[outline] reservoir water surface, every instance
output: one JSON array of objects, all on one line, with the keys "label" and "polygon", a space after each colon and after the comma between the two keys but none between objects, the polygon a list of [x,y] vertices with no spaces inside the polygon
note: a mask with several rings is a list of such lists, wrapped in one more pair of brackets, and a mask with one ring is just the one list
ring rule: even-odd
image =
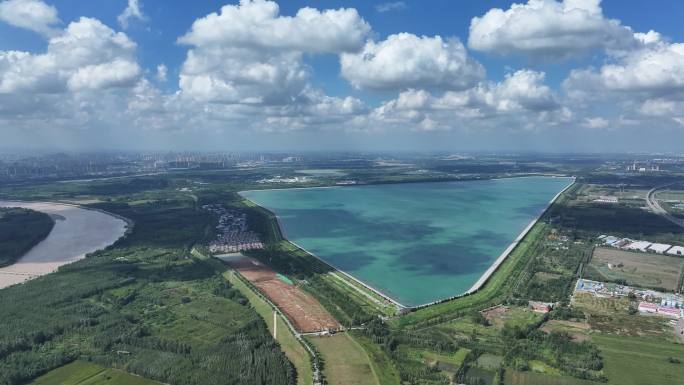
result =
[{"label": "reservoir water surface", "polygon": [[344,271],[406,306],[416,306],[463,293],[469,289],[527,226],[541,214],[556,195],[573,182],[572,178],[554,177],[526,177],[475,181],[395,184],[322,188],[249,191],[240,193],[246,198],[272,211],[278,216],[287,238],[340,270]]}]

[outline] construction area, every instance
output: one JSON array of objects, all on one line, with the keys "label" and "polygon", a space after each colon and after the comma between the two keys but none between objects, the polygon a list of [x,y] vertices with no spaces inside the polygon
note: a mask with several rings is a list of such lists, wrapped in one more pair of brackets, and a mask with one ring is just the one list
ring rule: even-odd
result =
[{"label": "construction area", "polygon": [[299,333],[323,333],[336,331],[341,329],[341,325],[325,310],[315,298],[301,289],[286,277],[277,273],[267,266],[251,257],[227,258],[228,265],[240,274],[273,302],[286,316]]}]

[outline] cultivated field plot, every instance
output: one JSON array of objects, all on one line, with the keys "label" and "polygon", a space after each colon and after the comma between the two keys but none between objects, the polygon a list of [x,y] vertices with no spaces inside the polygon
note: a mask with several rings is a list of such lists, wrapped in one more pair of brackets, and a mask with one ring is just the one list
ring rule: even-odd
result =
[{"label": "cultivated field plot", "polygon": [[369,358],[364,350],[346,333],[339,333],[333,336],[313,338],[308,339],[322,356],[325,363],[325,372],[327,381],[331,385],[378,385],[378,380],[371,366]]},{"label": "cultivated field plot", "polygon": [[669,358],[681,359],[684,355],[684,344],[665,343],[661,340],[641,337],[630,337],[599,334],[591,338],[598,346],[604,361],[604,372],[609,379],[608,385],[638,385],[681,384],[684,377],[684,364],[670,362]]},{"label": "cultivated field plot", "polygon": [[649,189],[645,188],[641,189],[637,188],[619,188],[615,186],[608,185],[588,184],[582,191],[584,198],[584,200],[589,202],[604,196],[613,196],[618,198],[621,203],[630,203],[643,204],[643,202],[647,197]]},{"label": "cultivated field plot", "polygon": [[672,291],[677,291],[684,266],[684,258],[659,254],[631,252],[612,248],[596,248],[589,266],[591,272],[596,272],[601,279],[610,281],[625,280],[627,285],[644,287],[661,288]]},{"label": "cultivated field plot", "polygon": [[684,217],[684,190],[679,189],[675,190],[671,190],[666,190],[656,192],[656,198],[662,207],[667,211],[675,216]]},{"label": "cultivated field plot", "polygon": [[590,340],[589,331],[590,333],[590,325],[586,322],[578,322],[563,320],[550,320],[541,327],[541,330],[547,333],[556,332],[564,332],[570,334],[575,342],[580,342]]},{"label": "cultivated field plot", "polygon": [[308,333],[341,328],[340,324],[324,309],[316,299],[293,284],[286,282],[286,278],[277,276],[276,272],[252,258],[244,258],[230,261],[228,264],[254,285],[272,301],[290,320],[295,328],[300,332]]},{"label": "cultivated field plot", "polygon": [[124,372],[120,370],[107,368],[91,363],[83,361],[75,361],[71,363],[51,371],[35,380],[29,385],[135,385],[162,385],[158,382],[147,379]]},{"label": "cultivated field plot", "polygon": [[531,371],[521,372],[510,369],[506,369],[504,377],[504,384],[507,385],[598,385],[603,383],[567,377],[551,376],[539,373],[529,372]]},{"label": "cultivated field plot", "polygon": [[504,326],[515,327],[515,326],[524,327],[536,322],[542,318],[542,314],[536,313],[529,309],[521,307],[515,307],[501,306],[502,305],[487,309],[481,313],[492,325],[498,329],[502,329]]}]

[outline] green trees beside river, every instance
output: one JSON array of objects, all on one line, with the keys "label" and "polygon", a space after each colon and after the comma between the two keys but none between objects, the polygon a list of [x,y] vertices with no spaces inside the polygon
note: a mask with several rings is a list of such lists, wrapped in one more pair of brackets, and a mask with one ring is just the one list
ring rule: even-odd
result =
[{"label": "green trees beside river", "polygon": [[0,267],[8,266],[14,263],[24,254],[35,245],[47,237],[54,225],[54,221],[49,215],[39,212],[31,210],[19,208],[0,208]]}]

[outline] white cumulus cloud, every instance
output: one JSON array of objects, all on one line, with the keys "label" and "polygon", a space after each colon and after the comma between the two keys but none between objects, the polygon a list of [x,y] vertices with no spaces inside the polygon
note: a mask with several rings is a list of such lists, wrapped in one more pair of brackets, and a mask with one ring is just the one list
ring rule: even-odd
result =
[{"label": "white cumulus cloud", "polygon": [[217,13],[212,13],[195,21],[190,31],[179,39],[180,43],[192,46],[181,69],[180,78],[180,88],[185,95],[200,101],[233,104],[287,105],[298,102],[307,90],[311,71],[302,61],[303,53],[335,53],[359,50],[362,46],[371,27],[353,9],[319,10],[311,8],[302,8],[293,16],[281,16],[276,2],[261,0],[242,0],[239,5],[226,5]]},{"label": "white cumulus cloud", "polygon": [[315,53],[330,52],[334,53],[357,50],[361,48],[366,37],[371,28],[359,15],[355,9],[338,9],[321,11],[308,7],[300,9],[294,17],[279,15],[279,5],[273,1],[259,0],[241,0],[239,5],[225,5],[219,13],[212,13],[195,21],[190,31],[179,39],[180,43],[196,46],[240,47],[254,49],[267,49],[290,50]]},{"label": "white cumulus cloud", "polygon": [[136,45],[124,33],[117,33],[97,20],[84,17],[70,24],[62,33],[50,39],[46,53],[38,54],[16,51],[0,51],[0,93],[28,92],[37,93],[55,93],[70,90],[93,89],[132,85],[140,75],[140,69],[135,59]]},{"label": "white cumulus cloud", "polygon": [[46,36],[52,36],[60,30],[55,27],[61,23],[58,17],[58,13],[54,6],[50,6],[39,0],[8,0],[0,2],[0,20],[17,27],[30,30]]},{"label": "white cumulus cloud", "polygon": [[644,91],[657,92],[684,91],[684,43],[660,43],[656,47],[636,50],[617,63],[605,65],[600,69],[600,75],[606,87],[613,90],[628,91]]},{"label": "white cumulus cloud", "polygon": [[342,75],[356,88],[383,90],[392,89],[419,88],[463,89],[472,86],[485,77],[485,68],[479,63],[470,57],[462,43],[456,38],[444,39],[440,36],[430,37],[424,36],[420,37],[409,33],[393,34],[381,42],[369,41],[359,53],[343,53],[340,58]]},{"label": "white cumulus cloud", "polygon": [[573,69],[563,84],[564,91],[571,101],[580,105],[598,104],[606,110],[616,106],[634,117],[634,113],[640,114],[642,118],[656,118],[669,122],[676,121],[679,125],[682,115],[677,110],[684,98],[684,43],[671,43],[666,41],[658,34],[652,31],[645,34],[635,34],[645,44],[641,46],[609,58],[606,64],[596,68]]},{"label": "white cumulus cloud", "polygon": [[500,83],[484,82],[472,88],[461,91],[448,91],[439,96],[435,96],[424,90],[410,89],[400,93],[397,98],[383,104],[373,111],[373,116],[376,121],[394,124],[415,125],[422,130],[447,129],[466,122],[493,120],[503,118],[520,126],[534,122],[542,121],[546,124],[552,124],[569,119],[571,115],[570,111],[560,105],[555,94],[544,82],[544,73],[528,70],[521,70],[509,75]]},{"label": "white cumulus cloud", "polygon": [[634,45],[636,41],[631,29],[621,25],[619,20],[605,18],[600,5],[601,0],[530,0],[525,4],[514,4],[507,10],[494,8],[481,17],[474,17],[471,22],[468,45],[471,49],[498,54],[520,54],[539,59],[562,59],[583,55],[595,49],[619,50]]}]

